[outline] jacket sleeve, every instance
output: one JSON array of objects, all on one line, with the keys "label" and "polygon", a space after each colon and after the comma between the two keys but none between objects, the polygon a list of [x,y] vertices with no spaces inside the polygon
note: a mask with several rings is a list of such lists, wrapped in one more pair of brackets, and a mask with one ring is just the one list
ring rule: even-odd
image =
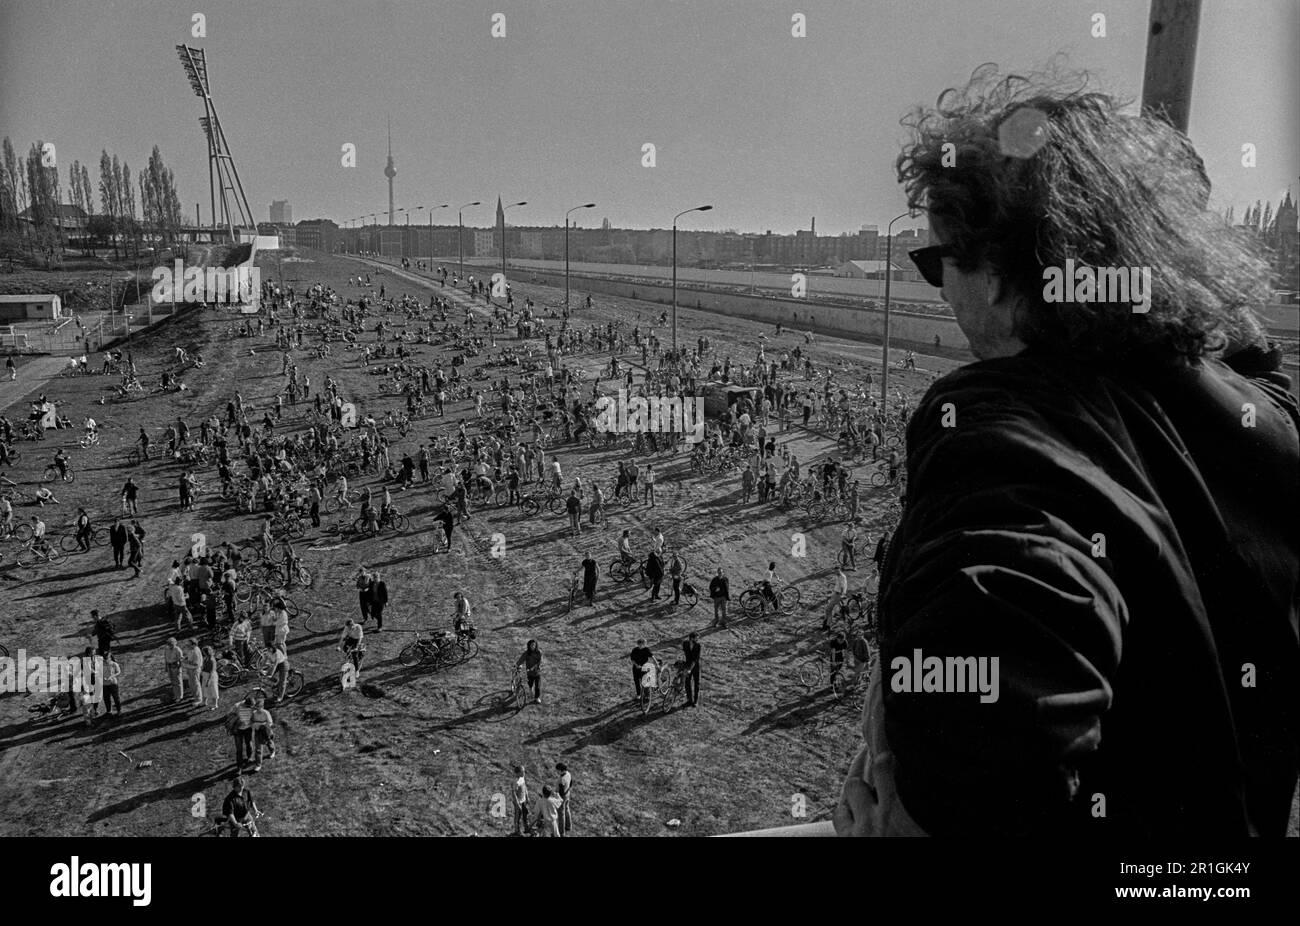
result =
[{"label": "jacket sleeve", "polygon": [[[881,627],[885,733],[894,757],[898,797],[912,818],[929,834],[1021,835],[1055,823],[1076,798],[1078,768],[1100,745],[1102,720],[1112,700],[1111,681],[1118,670],[1127,611],[1106,558],[1093,556],[1093,531],[1116,521],[1108,517],[1122,501],[1107,496],[1105,475],[1051,433],[1045,422],[1004,394],[985,404],[977,393],[951,397],[959,415],[957,427],[941,427],[942,395],[918,409],[910,434],[909,508],[889,550]],[[985,659],[987,694],[913,691],[918,657]]]}]

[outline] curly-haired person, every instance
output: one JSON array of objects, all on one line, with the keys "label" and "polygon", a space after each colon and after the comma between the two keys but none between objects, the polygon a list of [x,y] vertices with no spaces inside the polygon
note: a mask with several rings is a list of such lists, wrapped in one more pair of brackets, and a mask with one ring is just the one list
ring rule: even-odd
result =
[{"label": "curly-haired person", "polygon": [[883,562],[878,619],[880,658],[864,711],[865,747],[850,767],[834,822],[840,834],[1190,836],[1284,835],[1300,757],[1300,519],[1296,518],[1300,456],[1297,404],[1251,309],[1267,300],[1268,271],[1243,240],[1207,207],[1210,182],[1186,135],[1068,76],[1003,77],[986,65],[969,82],[904,120],[914,135],[896,165],[912,207],[927,211],[934,239],[912,259],[951,306],[977,360],[934,383],[910,420],[906,444],[907,502]]}]

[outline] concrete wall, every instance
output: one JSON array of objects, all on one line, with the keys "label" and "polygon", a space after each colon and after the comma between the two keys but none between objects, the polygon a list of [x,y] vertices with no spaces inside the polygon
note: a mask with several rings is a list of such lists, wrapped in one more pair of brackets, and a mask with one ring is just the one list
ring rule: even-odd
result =
[{"label": "concrete wall", "polygon": [[[700,289],[682,285],[679,280],[677,290],[679,307],[695,308],[772,323],[780,322],[787,327],[850,338],[883,338],[884,312],[834,305],[819,305],[809,300],[765,298]],[[890,311],[890,340],[907,341],[932,349],[936,333],[944,349],[967,350],[970,345],[953,318]],[[570,273],[571,301],[578,302],[587,291],[672,305],[672,285],[626,282],[604,278],[584,277]],[[517,278],[524,283],[535,276],[546,285],[564,288],[564,274],[535,269],[518,272]]]}]

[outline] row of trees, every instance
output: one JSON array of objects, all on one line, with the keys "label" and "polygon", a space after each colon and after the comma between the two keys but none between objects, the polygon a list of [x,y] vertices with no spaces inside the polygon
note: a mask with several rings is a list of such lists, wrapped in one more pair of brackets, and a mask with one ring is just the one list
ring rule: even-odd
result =
[{"label": "row of trees", "polygon": [[[164,246],[174,243],[184,220],[172,170],[165,165],[159,148],[154,146],[146,168],[134,177],[127,163],[103,150],[100,157],[98,186],[93,185],[88,166],[75,159],[68,168],[67,205],[78,207],[88,216],[81,243],[87,252],[97,246],[112,246],[115,259],[124,253],[138,257],[146,239]],[[21,254],[40,255],[49,267],[59,259],[75,224],[59,212],[63,198],[58,167],[45,154],[45,143],[34,142],[24,160],[17,155],[9,137],[4,138],[0,159],[0,255],[12,261]]]}]

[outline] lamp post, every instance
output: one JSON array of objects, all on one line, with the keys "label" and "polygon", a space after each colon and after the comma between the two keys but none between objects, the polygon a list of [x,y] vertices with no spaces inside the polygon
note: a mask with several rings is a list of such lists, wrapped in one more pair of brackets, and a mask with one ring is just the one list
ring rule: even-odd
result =
[{"label": "lamp post", "polygon": [[475,201],[458,207],[458,226],[459,232],[458,236],[459,252],[459,278],[464,281],[463,253],[463,209],[468,207],[481,205],[481,202]]},{"label": "lamp post", "polygon": [[713,205],[706,205],[682,211],[674,216],[672,230],[672,347],[675,354],[677,349],[677,219],[686,214],[698,211],[702,212],[711,210]]},{"label": "lamp post", "polygon": [[890,298],[892,274],[892,226],[896,221],[918,215],[913,209],[891,219],[887,226],[887,245],[885,273],[885,289],[881,388],[881,406],[880,413],[882,421],[887,411],[888,395],[890,324]]},{"label": "lamp post", "polygon": [[506,232],[504,217],[504,211],[509,208],[528,205],[526,201],[519,201],[502,207],[502,257],[501,269],[503,280],[507,274],[507,255]]},{"label": "lamp post", "polygon": [[570,225],[569,216],[572,212],[579,209],[594,208],[596,203],[587,203],[566,211],[565,216],[565,305],[566,313],[569,308],[570,291],[569,274],[569,229]]}]

